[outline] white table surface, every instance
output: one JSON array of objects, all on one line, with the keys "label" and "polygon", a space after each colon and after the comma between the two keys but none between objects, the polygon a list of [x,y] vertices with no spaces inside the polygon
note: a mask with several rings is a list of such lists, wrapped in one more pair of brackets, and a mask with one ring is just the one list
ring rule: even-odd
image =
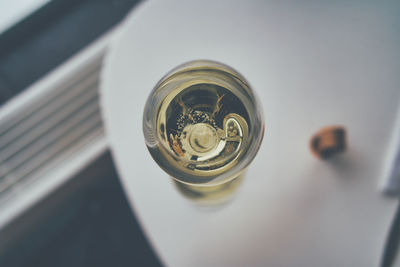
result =
[{"label": "white table surface", "polygon": [[[130,203],[146,235],[162,261],[168,266],[325,266],[359,267],[378,266],[386,237],[398,200],[383,196],[379,190],[387,151],[400,98],[399,6],[396,2],[334,1],[189,1],[172,0],[168,1],[149,1],[141,4],[126,20],[109,50],[102,76],[101,90],[103,115],[114,158]],[[219,210],[207,211],[194,207],[177,192],[167,175],[155,163],[146,149],[142,132],[142,113],[147,96],[160,78],[177,65],[193,59],[212,59],[230,65],[244,75],[258,94],[265,113],[266,131],[261,149],[248,171],[244,182],[233,202]],[[334,124],[343,125],[347,127],[349,148],[346,153],[330,161],[322,162],[311,155],[308,145],[310,136],[322,127]]]}]

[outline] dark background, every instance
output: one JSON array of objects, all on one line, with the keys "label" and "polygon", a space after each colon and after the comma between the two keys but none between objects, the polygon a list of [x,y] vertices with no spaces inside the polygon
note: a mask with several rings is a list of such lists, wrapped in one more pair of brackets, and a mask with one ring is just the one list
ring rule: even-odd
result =
[{"label": "dark background", "polygon": [[0,266],[53,267],[114,266],[160,266],[159,262],[144,236],[128,204],[122,189],[109,152],[107,152],[84,170],[70,180],[61,188],[49,196],[38,205],[19,218],[0,234],[1,238],[6,238],[10,241],[6,249],[0,252]]},{"label": "dark background", "polygon": [[130,10],[138,4],[139,0],[52,0],[46,5],[16,25],[0,35],[0,104],[4,104],[8,100],[25,89],[34,82],[94,41],[103,34],[117,25],[126,15]]},{"label": "dark background", "polygon": [[[143,234],[124,194],[109,152],[107,152],[58,190],[49,196],[1,231],[0,238],[9,240],[5,248],[0,250],[0,266],[54,267],[63,266],[160,266],[160,263]],[[118,24],[124,17],[139,1],[135,0],[53,0],[37,11],[0,35],[0,106],[29,86]]]}]

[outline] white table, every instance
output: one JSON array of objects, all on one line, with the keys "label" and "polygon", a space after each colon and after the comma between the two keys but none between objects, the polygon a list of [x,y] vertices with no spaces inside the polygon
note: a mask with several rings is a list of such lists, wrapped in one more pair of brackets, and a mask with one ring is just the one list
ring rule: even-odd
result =
[{"label": "white table", "polygon": [[[379,185],[384,178],[383,169],[400,97],[400,40],[397,30],[400,24],[399,7],[395,2],[344,1],[337,3],[330,1],[285,2],[279,1],[171,1],[149,1],[141,4],[125,21],[111,47],[105,63],[101,88],[103,113],[113,154],[125,191],[146,235],[160,258],[168,266],[340,266],[359,267],[378,266],[386,237],[398,200],[380,194]],[[177,65],[194,59],[213,59],[232,66],[245,76],[259,96],[264,109],[266,124],[266,132],[260,152],[248,170],[246,178],[233,202],[219,210],[207,211],[194,207],[177,192],[167,175],[155,163],[146,149],[142,132],[142,113],[147,96],[160,78]],[[311,156],[308,145],[310,136],[321,127],[338,123],[347,127],[349,148],[346,153],[326,163]]]}]

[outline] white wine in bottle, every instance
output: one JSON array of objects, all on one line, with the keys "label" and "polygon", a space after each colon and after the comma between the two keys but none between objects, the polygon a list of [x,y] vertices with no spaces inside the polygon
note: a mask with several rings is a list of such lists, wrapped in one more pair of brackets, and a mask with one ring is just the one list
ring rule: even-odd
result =
[{"label": "white wine in bottle", "polygon": [[264,126],[260,107],[254,94],[243,77],[234,70],[227,66],[213,61],[193,61],[178,67],[165,76],[156,86],[149,97],[144,112],[143,127],[146,144],[153,158],[174,180],[178,188],[184,195],[201,202],[202,199],[226,199],[222,191],[231,192],[239,183],[239,176],[255,156],[262,141]]}]

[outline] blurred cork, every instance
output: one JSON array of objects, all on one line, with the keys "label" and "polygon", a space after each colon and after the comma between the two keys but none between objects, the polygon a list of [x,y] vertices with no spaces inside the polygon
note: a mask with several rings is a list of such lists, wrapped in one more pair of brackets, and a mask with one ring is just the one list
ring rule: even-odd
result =
[{"label": "blurred cork", "polygon": [[313,155],[318,158],[323,159],[328,159],[335,155],[342,153],[346,150],[347,146],[346,141],[346,129],[341,126],[329,126],[321,129],[316,133],[312,137],[310,141],[310,148]]}]

